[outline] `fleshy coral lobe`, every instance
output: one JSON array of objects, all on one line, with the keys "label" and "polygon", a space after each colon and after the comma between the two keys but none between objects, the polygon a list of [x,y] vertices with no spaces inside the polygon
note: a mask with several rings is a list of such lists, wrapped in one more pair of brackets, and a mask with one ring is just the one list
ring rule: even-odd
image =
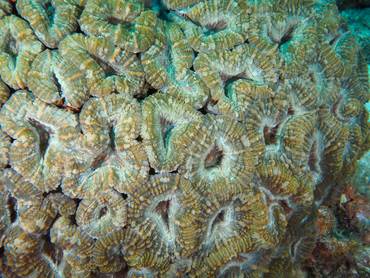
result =
[{"label": "fleshy coral lobe", "polygon": [[[6,0],[0,1],[0,272],[9,277],[297,277],[300,264],[308,258],[326,260],[333,250],[345,255],[354,246],[353,241],[327,237],[318,241],[323,248],[314,250],[318,236],[328,235],[337,224],[329,213],[319,221],[327,206],[335,203],[355,177],[357,162],[370,148],[370,126],[365,104],[370,98],[367,66],[360,49],[333,1],[293,0],[275,1],[225,0],[153,1],[131,0],[65,0],[47,1],[19,0],[15,5]],[[370,228],[363,216],[369,213],[368,202],[351,198],[342,208],[347,209],[351,228],[359,230]],[[360,261],[358,269],[368,269],[369,250],[361,254],[351,251]],[[357,172],[368,183],[367,170]],[[369,237],[361,238],[369,244]]]}]

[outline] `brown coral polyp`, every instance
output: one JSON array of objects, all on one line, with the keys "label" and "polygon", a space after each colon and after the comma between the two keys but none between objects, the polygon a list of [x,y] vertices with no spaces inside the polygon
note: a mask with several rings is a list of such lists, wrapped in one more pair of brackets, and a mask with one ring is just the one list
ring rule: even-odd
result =
[{"label": "brown coral polyp", "polygon": [[16,2],[17,9],[22,17],[26,19],[30,24],[36,35],[48,48],[56,48],[62,39],[76,30],[77,26],[77,19],[81,11],[81,9],[72,1],[65,0],[51,1],[46,1],[42,2],[30,0],[21,0]]},{"label": "brown coral polyp", "polygon": [[104,235],[117,228],[122,228],[126,225],[127,213],[126,203],[120,194],[112,190],[107,190],[100,196],[94,197],[90,199],[83,199],[80,203],[76,213],[76,220],[78,225],[81,226],[84,231],[94,238]]},{"label": "brown coral polyp", "polygon": [[89,98],[89,91],[84,76],[76,67],[73,63],[61,57],[58,51],[46,50],[37,55],[32,64],[29,74],[29,89],[38,97],[45,102],[59,104],[64,101],[65,105],[75,108],[79,108]]},{"label": "brown coral polyp", "polygon": [[158,20],[157,27],[157,33],[156,40],[153,45],[143,54],[141,59],[146,75],[146,80],[154,87],[165,93],[181,99],[196,108],[201,108],[207,100],[209,92],[203,81],[191,69],[194,57],[194,53],[185,38],[180,28],[176,25],[172,23],[164,23]]},{"label": "brown coral polyp", "polygon": [[113,43],[113,44],[131,52],[138,53],[146,50],[151,46],[155,39],[155,31],[157,18],[154,12],[150,10],[144,11],[144,6],[142,1],[107,1],[97,0],[95,1],[89,1],[84,10],[79,21],[82,30],[89,35],[102,36],[106,38]]},{"label": "brown coral polyp", "polygon": [[31,63],[37,54],[42,51],[44,47],[40,41],[38,41],[32,30],[26,22],[20,18],[14,15],[10,15],[0,19],[0,28],[2,36],[0,42],[1,46],[0,59],[0,75],[2,79],[6,84],[15,89],[24,89],[28,83],[28,79],[27,75],[30,69]]},{"label": "brown coral polyp", "polygon": [[246,40],[247,36],[249,13],[250,8],[246,2],[242,1],[227,1],[221,0],[219,1],[207,1],[201,2],[188,9],[182,10],[176,13],[172,13],[171,19],[180,25],[188,41],[193,49],[199,52],[203,52],[211,50],[222,49],[230,49],[237,45],[241,44]]},{"label": "brown coral polyp", "polygon": [[143,84],[143,80],[144,74],[141,66],[137,58],[134,54],[125,51],[115,46],[109,41],[103,37],[85,36],[81,34],[73,34],[61,41],[59,50],[63,58],[68,60],[75,64],[76,69],[84,72],[91,95],[96,96],[105,96],[115,91],[133,95],[138,94]]},{"label": "brown coral polyp", "polygon": [[77,138],[77,122],[75,117],[67,111],[58,109],[41,102],[33,97],[29,92],[21,91],[12,95],[11,100],[5,105],[1,111],[1,125],[3,130],[11,137],[15,139],[10,147],[9,154],[9,161],[10,165],[24,176],[28,180],[32,182],[41,190],[49,191],[56,188],[60,182],[63,165],[57,162],[57,156],[60,151],[57,147],[66,148],[74,144],[71,139]]},{"label": "brown coral polyp", "polygon": [[186,154],[186,148],[187,142],[191,141],[195,134],[199,133],[198,129],[204,120],[203,115],[191,106],[170,96],[159,94],[146,98],[143,104],[143,121],[141,135],[142,133],[144,145],[152,167],[161,171],[172,171],[177,169],[183,161]]}]

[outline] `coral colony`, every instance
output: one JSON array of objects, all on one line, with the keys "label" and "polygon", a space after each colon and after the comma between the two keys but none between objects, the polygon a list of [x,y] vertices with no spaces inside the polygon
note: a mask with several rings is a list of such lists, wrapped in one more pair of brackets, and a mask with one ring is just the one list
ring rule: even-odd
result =
[{"label": "coral colony", "polygon": [[370,147],[368,115],[364,105],[369,99],[368,70],[359,47],[332,0],[247,0],[169,1],[73,0],[40,1],[36,0],[0,0],[0,126],[0,274],[7,277],[292,277],[294,268],[312,252],[316,244],[319,206],[336,201],[345,187],[352,182],[358,160]]}]

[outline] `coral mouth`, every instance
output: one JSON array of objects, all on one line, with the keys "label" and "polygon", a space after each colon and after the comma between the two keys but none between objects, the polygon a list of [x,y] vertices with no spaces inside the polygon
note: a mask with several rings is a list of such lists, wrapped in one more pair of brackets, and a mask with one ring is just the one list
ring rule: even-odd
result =
[{"label": "coral mouth", "polygon": [[204,161],[204,168],[207,170],[211,170],[209,169],[220,167],[222,164],[223,159],[225,154],[223,150],[221,149],[215,144],[213,148],[211,150],[206,157]]}]

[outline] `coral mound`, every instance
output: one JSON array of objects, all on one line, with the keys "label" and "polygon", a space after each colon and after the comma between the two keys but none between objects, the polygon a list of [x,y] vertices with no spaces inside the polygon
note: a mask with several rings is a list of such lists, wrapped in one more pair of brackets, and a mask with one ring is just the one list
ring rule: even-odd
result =
[{"label": "coral mound", "polygon": [[251,0],[162,1],[120,0],[70,0],[48,1],[19,0],[16,5],[4,0],[0,4],[0,271],[4,277],[293,277],[297,267],[314,249],[318,233],[317,224],[320,206],[334,203],[354,178],[358,161],[370,147],[370,125],[364,104],[370,100],[367,66],[354,36],[331,0],[285,0],[281,1]]}]

